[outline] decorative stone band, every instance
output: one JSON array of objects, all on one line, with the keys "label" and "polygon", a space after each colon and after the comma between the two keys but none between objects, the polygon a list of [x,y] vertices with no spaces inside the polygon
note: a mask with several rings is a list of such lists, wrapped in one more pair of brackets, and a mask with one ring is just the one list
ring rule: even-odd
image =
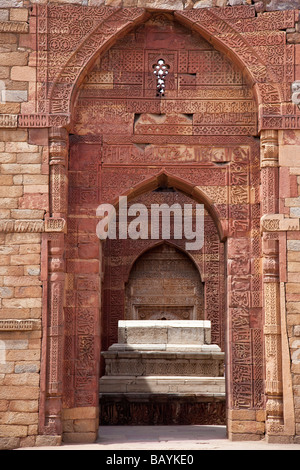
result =
[{"label": "decorative stone band", "polygon": [[1,114],[0,117],[0,128],[16,128],[18,124],[18,115],[12,114]]},{"label": "decorative stone band", "polygon": [[261,219],[261,232],[275,232],[292,231],[296,231],[300,230],[299,218],[285,218],[283,214],[270,214],[264,215]]},{"label": "decorative stone band", "polygon": [[45,219],[45,232],[62,232],[66,233],[67,223],[66,225],[66,220],[63,218],[58,218],[52,217],[54,218],[49,218]]},{"label": "decorative stone band", "polygon": [[6,21],[0,21],[0,32],[9,33],[28,33],[29,31],[29,24],[26,22]]},{"label": "decorative stone band", "polygon": [[0,233],[32,233],[55,232],[66,232],[66,223],[65,219],[61,218],[48,218],[44,220],[20,220],[6,219],[0,220]]},{"label": "decorative stone band", "polygon": [[4,320],[0,320],[0,331],[21,331],[36,330],[40,329],[41,325],[41,321],[40,320],[30,319],[2,319]]},{"label": "decorative stone band", "polygon": [[264,328],[264,334],[267,335],[280,335],[281,333],[281,327],[278,325],[265,325]]},{"label": "decorative stone band", "polygon": [[[46,127],[67,127],[70,123],[70,114],[66,113],[53,113],[49,114],[41,113],[35,114],[21,114],[15,117],[18,121],[18,127],[25,127],[42,128]],[[281,129],[299,129],[300,125],[300,116],[284,116],[267,116],[263,117],[260,128],[260,130],[267,129],[272,129],[276,130]],[[196,126],[196,132],[200,135],[207,134],[208,130],[215,131],[215,129],[210,129],[210,126]],[[239,131],[256,134],[256,129],[252,127],[242,128],[240,129],[238,125],[234,130],[239,133]]]},{"label": "decorative stone band", "polygon": [[262,117],[260,128],[260,130],[267,130],[274,129],[272,130],[285,129],[287,130],[292,129],[299,129],[300,123],[300,116],[295,116],[283,115],[281,116],[266,116]]}]

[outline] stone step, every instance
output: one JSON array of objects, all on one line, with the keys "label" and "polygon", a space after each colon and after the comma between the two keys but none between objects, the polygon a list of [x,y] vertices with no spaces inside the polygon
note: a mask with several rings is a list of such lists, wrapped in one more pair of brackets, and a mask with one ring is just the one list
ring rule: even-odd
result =
[{"label": "stone step", "polygon": [[225,397],[225,377],[202,377],[186,376],[182,377],[176,376],[169,376],[165,377],[161,376],[149,376],[145,377],[127,376],[120,376],[114,377],[104,376],[99,381],[100,394],[127,393],[125,394],[143,393],[147,394],[151,393],[166,394],[164,393],[189,394],[211,397],[214,396]]},{"label": "stone step", "polygon": [[[204,344],[177,344],[157,343],[153,344],[149,343],[135,344],[126,344],[116,343],[110,346],[108,350],[110,354],[117,354],[125,352],[129,353],[132,352],[164,352],[177,353],[206,354],[220,354],[224,355],[218,345]],[[102,353],[106,355],[106,352]]]},{"label": "stone step", "polygon": [[118,342],[122,344],[150,344],[148,343],[155,344],[210,344],[211,340],[211,322],[206,320],[188,320],[184,321],[176,320],[127,320],[125,321],[119,321],[118,328]]},{"label": "stone step", "polygon": [[108,357],[104,354],[106,364],[105,373],[106,376],[141,376],[143,377],[151,375],[168,376],[188,376],[211,377],[219,377],[223,375],[224,362],[223,357],[219,358],[211,356],[203,358],[197,357],[191,358],[191,356],[186,357],[177,355],[164,355],[160,356],[150,353],[148,357],[143,354],[133,355],[130,357]]}]

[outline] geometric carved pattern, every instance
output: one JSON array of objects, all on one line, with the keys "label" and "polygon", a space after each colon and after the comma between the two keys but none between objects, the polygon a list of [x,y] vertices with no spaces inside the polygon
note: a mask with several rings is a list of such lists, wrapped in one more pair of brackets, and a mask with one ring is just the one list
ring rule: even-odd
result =
[{"label": "geometric carved pattern", "polygon": [[[294,45],[286,45],[285,34],[276,30],[288,28],[296,22],[295,11],[277,11],[255,17],[254,7],[242,7],[234,10],[224,9],[194,10],[177,12],[175,16],[184,18],[185,22],[192,24],[206,37],[211,33],[224,48],[231,50],[243,64],[252,79],[256,84],[256,89],[259,102],[266,103],[290,102],[290,88],[294,75]],[[265,105],[262,110],[263,115],[260,124],[260,128],[280,128],[299,127],[299,123],[295,119],[295,109],[292,105],[290,111],[291,115],[278,116],[282,112],[275,106]],[[268,37],[258,33],[268,31]],[[254,31],[256,34],[248,34]]]},{"label": "geometric carved pattern", "polygon": [[34,330],[39,328],[40,326],[40,321],[38,320],[27,319],[29,320],[8,319],[10,320],[0,320],[0,330],[3,331],[21,331]]},{"label": "geometric carved pattern", "polygon": [[[290,85],[294,80],[294,45],[286,45],[285,34],[282,29],[295,27],[295,11],[279,11],[266,13],[256,18],[254,6],[244,6],[229,8],[195,9],[175,12],[176,19],[200,32],[207,39],[214,37],[220,49],[230,53],[248,74],[251,81],[256,84],[255,91],[259,105],[263,104],[260,120],[260,128],[296,128],[300,124],[295,117],[295,111],[293,107],[284,106],[284,113],[278,107],[278,103],[290,102]],[[71,97],[74,93],[74,85],[83,71],[112,38],[116,38],[124,29],[142,23],[149,14],[140,8],[85,7],[73,5],[56,6],[52,5],[39,5],[33,7],[33,15],[37,15],[38,61],[38,114],[31,116],[32,125],[45,126],[39,119],[40,114],[50,113],[56,116],[56,125],[71,112]],[[186,53],[181,53],[178,64],[180,71],[185,69],[187,61]],[[153,64],[161,58],[149,54]],[[172,88],[171,69],[168,78],[168,86]],[[165,58],[172,67],[172,54]],[[193,75],[187,83],[193,86]],[[155,82],[154,76],[148,82]],[[108,77],[103,76],[104,84]],[[23,122],[22,116],[19,121]]]}]

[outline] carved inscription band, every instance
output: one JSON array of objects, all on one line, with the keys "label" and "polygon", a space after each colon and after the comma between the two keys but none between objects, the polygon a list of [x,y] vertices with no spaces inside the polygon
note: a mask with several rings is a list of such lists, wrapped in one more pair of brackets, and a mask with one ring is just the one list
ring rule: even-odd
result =
[{"label": "carved inscription band", "polygon": [[65,219],[61,218],[50,218],[43,220],[24,220],[4,219],[0,221],[0,233],[26,233],[61,232],[65,232],[66,228],[66,223]]}]

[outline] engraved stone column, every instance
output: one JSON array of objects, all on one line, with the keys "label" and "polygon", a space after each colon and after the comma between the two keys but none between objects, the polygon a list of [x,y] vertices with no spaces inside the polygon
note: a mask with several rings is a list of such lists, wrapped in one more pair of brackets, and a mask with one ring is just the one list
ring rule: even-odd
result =
[{"label": "engraved stone column", "polygon": [[60,435],[62,433],[61,424],[62,380],[63,355],[64,328],[63,319],[64,295],[65,268],[64,249],[64,234],[50,234],[49,239],[48,266],[49,266],[48,279],[47,333],[47,361],[46,384],[46,401],[45,424],[45,433],[48,434]]},{"label": "engraved stone column", "polygon": [[68,186],[67,179],[67,170],[68,144],[68,133],[66,129],[52,127],[49,132],[49,154],[50,176],[50,213],[52,217],[65,217],[67,210],[67,190]]},{"label": "engraved stone column", "polygon": [[45,392],[45,401],[44,420],[42,433],[57,436],[62,434],[61,414],[62,404],[62,383],[64,331],[63,311],[64,305],[65,273],[65,240],[64,229],[67,210],[67,178],[68,132],[62,128],[51,128],[49,134],[50,193],[50,218],[46,220],[48,259],[47,289],[46,312],[44,316],[44,332],[47,336],[46,349]]},{"label": "engraved stone column", "polygon": [[[272,435],[280,434],[283,430],[283,403],[282,380],[281,337],[279,266],[279,242],[277,233],[263,233],[262,247],[263,255],[264,306],[264,312],[265,318],[264,327],[266,366],[266,430],[269,441]],[[278,132],[273,130],[266,130],[261,132],[261,186],[262,216],[269,214],[274,214],[278,212]]]},{"label": "engraved stone column", "polygon": [[265,130],[261,132],[261,205],[262,203],[261,211],[261,215],[270,214],[278,213],[278,139],[278,131],[272,130]]},{"label": "engraved stone column", "polygon": [[279,256],[279,240],[275,238],[277,234],[263,234],[263,265],[265,321],[264,329],[265,341],[266,367],[266,394],[267,400],[266,404],[267,420],[267,432],[268,436],[283,432],[283,402],[282,379],[281,339],[280,298],[279,269],[278,254]]}]

